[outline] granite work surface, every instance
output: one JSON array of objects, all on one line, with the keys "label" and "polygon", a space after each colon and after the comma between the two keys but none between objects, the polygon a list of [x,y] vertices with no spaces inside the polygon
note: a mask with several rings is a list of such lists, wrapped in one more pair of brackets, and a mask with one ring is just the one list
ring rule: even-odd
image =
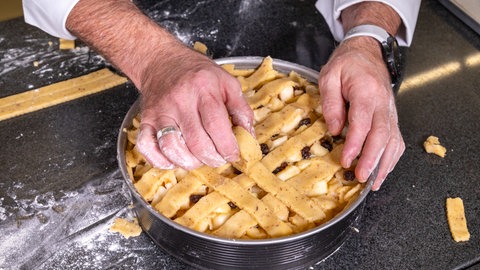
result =
[{"label": "granite work surface", "polygon": [[[406,147],[404,155],[379,192],[369,194],[361,224],[339,250],[326,259],[305,269],[480,269],[480,153],[480,37],[434,0],[423,1],[413,44],[406,50],[405,77],[397,98],[398,113]],[[128,83],[103,92],[39,111],[0,122],[1,151],[0,174],[0,269],[192,269],[156,246],[145,233],[129,240],[107,230],[115,217],[131,217],[130,195],[119,171],[116,156],[116,139],[124,116],[138,95],[132,84]],[[201,1],[188,5],[182,1],[142,1],[140,5],[146,13],[189,45],[198,40],[208,45],[213,57],[252,55],[273,57],[299,63],[317,69],[325,62],[334,45],[320,15],[313,7],[314,1],[251,1],[226,1],[222,6],[210,1]],[[104,59],[81,43],[73,51],[58,51],[58,40],[26,24],[20,18],[0,23],[0,98],[85,74],[109,65]],[[468,242],[456,243],[451,238],[445,215],[445,201],[447,197],[462,197],[472,238]],[[445,159],[423,152],[422,143],[430,135],[437,135],[448,150]],[[237,16],[227,16],[233,11]]]}]

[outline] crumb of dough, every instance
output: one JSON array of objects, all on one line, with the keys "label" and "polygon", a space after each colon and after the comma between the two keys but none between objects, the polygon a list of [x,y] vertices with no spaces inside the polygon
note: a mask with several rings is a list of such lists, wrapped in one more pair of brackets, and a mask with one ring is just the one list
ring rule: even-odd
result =
[{"label": "crumb of dough", "polygon": [[207,46],[204,44],[200,42],[196,41],[194,44],[194,50],[195,50],[201,53],[206,55],[208,50]]},{"label": "crumb of dough", "polygon": [[117,232],[121,234],[126,238],[139,236],[141,234],[142,230],[138,223],[138,221],[136,218],[132,221],[122,218],[116,218],[113,224],[111,225],[110,230],[112,232]]},{"label": "crumb of dough", "polygon": [[467,227],[467,223],[465,215],[464,207],[462,198],[447,198],[446,203],[447,216],[447,220],[449,225],[451,234],[455,242],[468,241],[470,237],[470,234]]},{"label": "crumb of dough", "polygon": [[75,40],[69,40],[60,38],[59,41],[59,49],[61,50],[65,50],[74,49],[75,47]]},{"label": "crumb of dough", "polygon": [[429,136],[423,145],[427,153],[432,153],[437,155],[443,158],[446,154],[446,148],[440,144],[439,139],[438,137],[433,136]]}]

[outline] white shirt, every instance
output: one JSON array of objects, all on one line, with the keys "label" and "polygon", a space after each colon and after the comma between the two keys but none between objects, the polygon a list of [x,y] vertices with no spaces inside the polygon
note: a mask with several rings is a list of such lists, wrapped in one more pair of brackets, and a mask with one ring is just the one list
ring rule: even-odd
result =
[{"label": "white shirt", "polygon": [[70,12],[79,0],[23,0],[23,10],[25,22],[37,27],[54,36],[66,39],[77,39],[66,28],[66,21]]},{"label": "white shirt", "polygon": [[[79,0],[23,0],[24,17],[26,22],[37,27],[54,36],[66,39],[76,39],[67,29],[65,25],[69,13]],[[384,3],[392,7],[400,16],[403,22],[402,27],[397,34],[397,39],[400,45],[410,45],[412,40],[415,27],[420,6],[420,0],[370,0]],[[316,5],[317,9],[321,12],[329,26],[334,38],[338,41],[342,40],[344,36],[344,32],[341,24],[340,17],[341,12],[346,8],[357,3],[362,2],[362,0],[317,0]]]},{"label": "white shirt", "polygon": [[[380,2],[390,6],[398,13],[401,18],[403,23],[396,36],[399,45],[408,46],[411,44],[416,24],[421,1],[422,0],[368,0],[371,1]],[[316,5],[317,9],[322,13],[335,39],[338,41],[342,40],[345,34],[340,19],[341,12],[348,7],[363,1],[361,0],[317,0]]]}]

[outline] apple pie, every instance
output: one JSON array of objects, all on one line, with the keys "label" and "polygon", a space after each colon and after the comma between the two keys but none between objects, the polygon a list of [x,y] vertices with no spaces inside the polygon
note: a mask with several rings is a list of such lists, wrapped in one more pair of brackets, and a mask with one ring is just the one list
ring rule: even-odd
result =
[{"label": "apple pie", "polygon": [[354,165],[350,168],[342,168],[339,161],[344,141],[344,136],[332,136],[328,133],[320,105],[320,96],[316,85],[295,72],[286,74],[273,69],[273,59],[267,56],[256,69],[236,69],[234,65],[223,65],[223,67],[240,81],[244,95],[254,112],[256,139],[241,127],[235,126],[233,130],[240,148],[240,157],[239,161],[216,168],[206,166],[190,171],[179,168],[171,170],[164,170],[152,167],[139,152],[135,145],[141,116],[134,117],[131,128],[127,130],[128,145],[125,153],[127,169],[137,191],[158,212],[178,223],[194,230],[230,239],[262,239],[286,236],[308,230],[326,222],[334,217],[356,198],[365,185],[357,181],[354,174]]}]

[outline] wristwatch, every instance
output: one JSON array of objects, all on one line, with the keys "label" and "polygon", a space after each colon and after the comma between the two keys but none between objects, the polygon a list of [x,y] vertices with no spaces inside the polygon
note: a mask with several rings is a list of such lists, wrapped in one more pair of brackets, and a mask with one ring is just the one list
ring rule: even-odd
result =
[{"label": "wristwatch", "polygon": [[378,26],[374,25],[360,25],[355,27],[354,27],[347,32],[342,42],[348,39],[353,37],[364,36],[369,36],[375,38],[381,45],[383,58],[385,62],[391,78],[392,86],[394,86],[399,82],[401,75],[400,61],[400,57],[401,57],[396,38],[390,34],[384,29]]}]

